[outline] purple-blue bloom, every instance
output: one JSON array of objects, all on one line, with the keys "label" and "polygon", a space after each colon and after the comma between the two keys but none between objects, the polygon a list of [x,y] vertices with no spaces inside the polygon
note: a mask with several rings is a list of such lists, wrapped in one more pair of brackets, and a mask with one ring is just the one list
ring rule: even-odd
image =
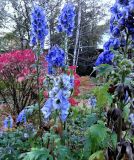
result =
[{"label": "purple-blue bloom", "polygon": [[56,77],[53,77],[53,87],[49,92],[49,98],[45,103],[42,109],[42,113],[43,113],[45,119],[49,119],[50,116],[53,111],[58,110],[60,113],[59,118],[64,122],[66,119],[68,115],[70,106],[69,98],[71,94],[71,90],[73,89],[74,85],[74,77],[72,76],[70,76],[64,73]]},{"label": "purple-blue bloom", "polygon": [[45,119],[48,119],[50,117],[52,110],[52,106],[53,108],[52,103],[53,102],[52,98],[49,98],[45,103],[42,109],[41,110],[43,114]]},{"label": "purple-blue bloom", "polygon": [[120,18],[118,22],[120,26],[120,27],[124,27],[126,22],[124,17]]},{"label": "purple-blue bloom", "polygon": [[65,63],[65,54],[64,50],[63,50],[57,45],[56,45],[52,47],[50,51],[49,50],[47,57],[46,55],[46,59],[48,63],[48,70],[49,74],[52,74],[54,69],[52,68],[57,67],[64,67]]},{"label": "purple-blue bloom", "polygon": [[4,119],[4,123],[3,124],[5,129],[10,128],[14,127],[13,126],[13,120],[10,114],[9,116]]},{"label": "purple-blue bloom", "polygon": [[[129,48],[133,44],[134,40],[134,0],[116,0],[116,2],[112,8],[111,6],[111,11],[112,15],[110,21],[110,27],[111,37],[108,42],[105,43],[103,49],[104,47],[104,52],[100,54],[96,62],[96,65],[105,64],[105,63],[112,64],[112,61],[114,57],[114,55],[111,51],[111,49],[113,49],[115,50],[120,48],[121,46],[122,50],[120,53],[122,53],[122,51],[124,51],[123,47],[126,47],[124,46],[129,45]],[[129,42],[129,44],[125,44],[128,43]],[[128,39],[129,37],[129,40]]]},{"label": "purple-blue bloom", "polygon": [[116,14],[120,13],[119,12],[118,5],[115,3],[110,9],[111,13]]},{"label": "purple-blue bloom", "polygon": [[116,0],[117,3],[121,5],[126,6],[128,5],[129,0]]},{"label": "purple-blue bloom", "polygon": [[65,121],[68,115],[69,107],[70,109],[70,104],[68,98],[67,98],[63,95],[63,91],[61,90],[59,90],[59,91],[55,97],[51,98],[48,99],[45,103],[42,109],[42,113],[43,113],[45,119],[48,119],[50,116],[53,110],[59,110],[60,112],[60,117],[63,122]]},{"label": "purple-blue bloom", "polygon": [[112,32],[113,36],[119,38],[120,36],[120,29],[118,27],[114,27],[116,28],[113,28]]},{"label": "purple-blue bloom", "polygon": [[68,99],[64,97],[62,97],[61,102],[61,112],[60,117],[63,123],[64,122],[65,122],[68,115],[70,106],[71,106]]},{"label": "purple-blue bloom", "polygon": [[133,12],[134,10],[134,0],[130,0],[129,3],[130,10]]},{"label": "purple-blue bloom", "polygon": [[89,106],[90,104],[92,108],[95,108],[97,103],[97,100],[95,96],[93,96],[88,100]]},{"label": "purple-blue bloom", "polygon": [[16,122],[19,123],[26,123],[26,110],[25,109],[21,111],[18,116]]},{"label": "purple-blue bloom", "polygon": [[110,51],[105,51],[101,53],[98,57],[96,61],[95,65],[98,66],[102,64],[112,64],[112,61],[114,57],[114,54]]},{"label": "purple-blue bloom", "polygon": [[41,48],[44,48],[44,43],[46,35],[47,37],[48,31],[48,30],[46,18],[43,8],[39,6],[35,6],[31,14],[31,43],[30,41],[31,46],[34,46],[39,44]]},{"label": "purple-blue bloom", "polygon": [[72,33],[74,29],[75,25],[75,8],[73,4],[71,3],[66,3],[62,10],[58,19],[58,24],[57,28],[58,32],[65,32],[67,36],[70,36],[68,37],[72,36]]},{"label": "purple-blue bloom", "polygon": [[128,118],[128,120],[133,126],[134,122],[134,113],[131,113]]},{"label": "purple-blue bloom", "polygon": [[120,40],[117,38],[110,38],[104,45],[104,47],[103,45],[104,50],[110,50],[112,48],[116,50],[117,49],[120,47]]}]

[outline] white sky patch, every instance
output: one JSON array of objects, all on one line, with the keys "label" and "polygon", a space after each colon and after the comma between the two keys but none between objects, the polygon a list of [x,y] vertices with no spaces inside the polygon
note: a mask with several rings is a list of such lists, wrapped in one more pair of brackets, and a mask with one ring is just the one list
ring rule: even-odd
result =
[{"label": "white sky patch", "polygon": [[[0,29],[0,36],[4,36],[7,32],[8,33],[12,32],[15,24],[14,23],[14,22],[9,21],[9,23],[8,21],[6,25],[7,27],[8,28],[4,28]],[[101,48],[102,48],[103,44],[108,40],[110,35],[109,34],[108,32],[106,33],[102,36],[103,39],[101,44],[98,44],[98,47]],[[107,14],[106,18],[99,22],[99,25],[101,25],[105,24],[106,20],[110,18],[111,15],[109,11],[110,8],[108,8],[110,7],[106,8],[106,12]],[[100,1],[98,2],[102,4],[106,3],[110,4],[111,7],[115,2],[117,0],[97,0]],[[9,12],[7,13],[14,14],[14,9],[13,9],[11,4],[9,4],[6,6],[6,10]],[[46,36],[45,45],[45,49],[48,48],[49,44],[49,33],[47,37]],[[64,4],[64,2],[61,7],[61,9],[63,8]]]}]

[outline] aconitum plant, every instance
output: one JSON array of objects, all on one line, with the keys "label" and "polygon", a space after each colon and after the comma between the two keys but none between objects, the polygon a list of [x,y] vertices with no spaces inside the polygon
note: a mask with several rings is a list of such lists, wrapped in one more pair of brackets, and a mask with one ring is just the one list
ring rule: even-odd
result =
[{"label": "aconitum plant", "polygon": [[18,116],[16,122],[19,123],[26,123],[26,110],[25,109],[21,111]]},{"label": "aconitum plant", "polygon": [[5,129],[8,129],[13,127],[13,119],[11,115],[10,115],[4,119],[4,124],[3,125]]},{"label": "aconitum plant", "polygon": [[65,65],[65,54],[64,50],[57,45],[56,45],[52,47],[48,53],[46,57],[46,61],[48,62],[48,73],[51,74],[55,73],[55,68],[62,67],[66,66]]},{"label": "aconitum plant", "polygon": [[73,31],[75,26],[75,8],[73,4],[69,2],[67,3],[66,3],[61,11],[60,15],[58,19],[58,23],[57,30],[60,32],[65,32],[67,36],[70,36],[68,37],[72,36]]},{"label": "aconitum plant", "polygon": [[31,46],[41,45],[39,46],[42,48],[44,48],[44,44],[45,38],[48,34],[48,30],[46,18],[43,8],[39,6],[35,6],[31,14],[31,43],[30,41]]},{"label": "aconitum plant", "polygon": [[133,13],[134,6],[134,2],[133,0],[127,1],[129,0],[122,1],[118,0],[113,6],[110,10],[112,15],[110,21],[110,28],[111,36],[109,40],[104,45],[104,52],[100,54],[96,62],[96,64],[97,66],[101,64],[112,64],[114,57],[114,51],[112,50],[117,50],[126,57],[127,55],[128,49],[133,45],[134,39],[134,25],[133,27],[134,19],[134,11]]},{"label": "aconitum plant", "polygon": [[[104,80],[108,81],[109,84],[110,82],[109,92],[114,95],[113,96],[113,106],[118,106],[112,110],[120,113],[118,116],[118,122],[116,123],[120,124],[117,126],[118,130],[116,130],[118,142],[120,142],[123,136],[122,131],[124,120],[128,118],[128,122],[131,124],[130,129],[132,129],[134,116],[133,115],[132,98],[133,100],[133,89],[132,91],[133,86],[132,81],[133,81],[130,77],[131,74],[134,66],[132,59],[131,61],[131,56],[133,52],[134,36],[134,0],[116,0],[116,2],[110,10],[111,12],[110,27],[110,31],[111,35],[109,41],[104,44],[103,49],[104,47],[104,52],[100,54],[96,62],[97,67],[96,68],[101,72],[102,67],[106,67],[105,70],[105,75],[103,76]],[[131,115],[126,118],[123,114],[123,113],[125,109],[128,104],[130,104],[130,105],[128,113],[129,114]],[[109,68],[109,65],[105,65],[101,66],[101,64],[109,64],[111,65]],[[110,111],[112,111],[111,108]]]},{"label": "aconitum plant", "polygon": [[52,88],[49,92],[49,97],[47,101],[45,103],[42,109],[42,113],[43,113],[45,119],[49,119],[53,111],[58,110],[60,113],[60,118],[62,122],[65,122],[67,117],[69,113],[69,109],[71,105],[70,106],[69,98],[73,89],[74,85],[74,77],[63,73],[58,76],[53,77],[53,81]]}]

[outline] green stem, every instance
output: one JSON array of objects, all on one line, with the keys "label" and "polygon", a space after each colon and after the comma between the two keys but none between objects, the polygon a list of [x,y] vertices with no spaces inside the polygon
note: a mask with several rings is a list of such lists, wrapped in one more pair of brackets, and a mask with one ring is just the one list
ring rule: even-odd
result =
[{"label": "green stem", "polygon": [[65,37],[65,42],[64,46],[66,55],[65,60],[65,64],[68,64],[68,38],[66,34]]},{"label": "green stem", "polygon": [[122,133],[122,112],[121,115],[118,120],[118,124],[117,133],[117,141],[120,142],[121,141]]},{"label": "green stem", "polygon": [[41,115],[41,110],[40,97],[40,86],[39,82],[40,70],[39,64],[40,64],[39,56],[40,54],[40,50],[38,46],[38,50],[36,56],[37,60],[36,63],[37,77],[37,101],[39,108],[39,128],[43,127],[42,126]]}]

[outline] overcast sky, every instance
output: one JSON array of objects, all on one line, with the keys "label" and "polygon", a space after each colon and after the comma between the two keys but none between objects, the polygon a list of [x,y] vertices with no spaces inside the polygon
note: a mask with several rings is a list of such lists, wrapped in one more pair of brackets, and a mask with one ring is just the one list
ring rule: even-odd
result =
[{"label": "overcast sky", "polygon": [[[10,23],[6,25],[11,26],[7,28],[9,29],[7,29],[3,28],[5,29],[0,29],[0,34],[1,32],[0,36],[4,36],[1,34],[4,32],[12,32],[13,28],[14,23],[13,25],[13,23]],[[102,2],[106,3],[107,1],[108,5],[109,3],[111,7],[115,2],[117,0],[98,0],[99,3],[104,3]],[[99,43],[99,48],[102,48],[104,42],[107,41],[108,37],[109,39],[109,34],[104,34],[103,37],[103,41],[100,45]],[[107,15],[109,15],[105,18],[108,19],[110,18],[110,15],[109,8],[110,10],[109,6],[107,9],[106,7]],[[13,10],[11,6],[9,6],[11,5],[7,6],[7,9],[10,13],[14,11]],[[100,23],[100,25],[105,23],[105,20],[101,20],[103,21],[100,21],[99,25]]]}]

